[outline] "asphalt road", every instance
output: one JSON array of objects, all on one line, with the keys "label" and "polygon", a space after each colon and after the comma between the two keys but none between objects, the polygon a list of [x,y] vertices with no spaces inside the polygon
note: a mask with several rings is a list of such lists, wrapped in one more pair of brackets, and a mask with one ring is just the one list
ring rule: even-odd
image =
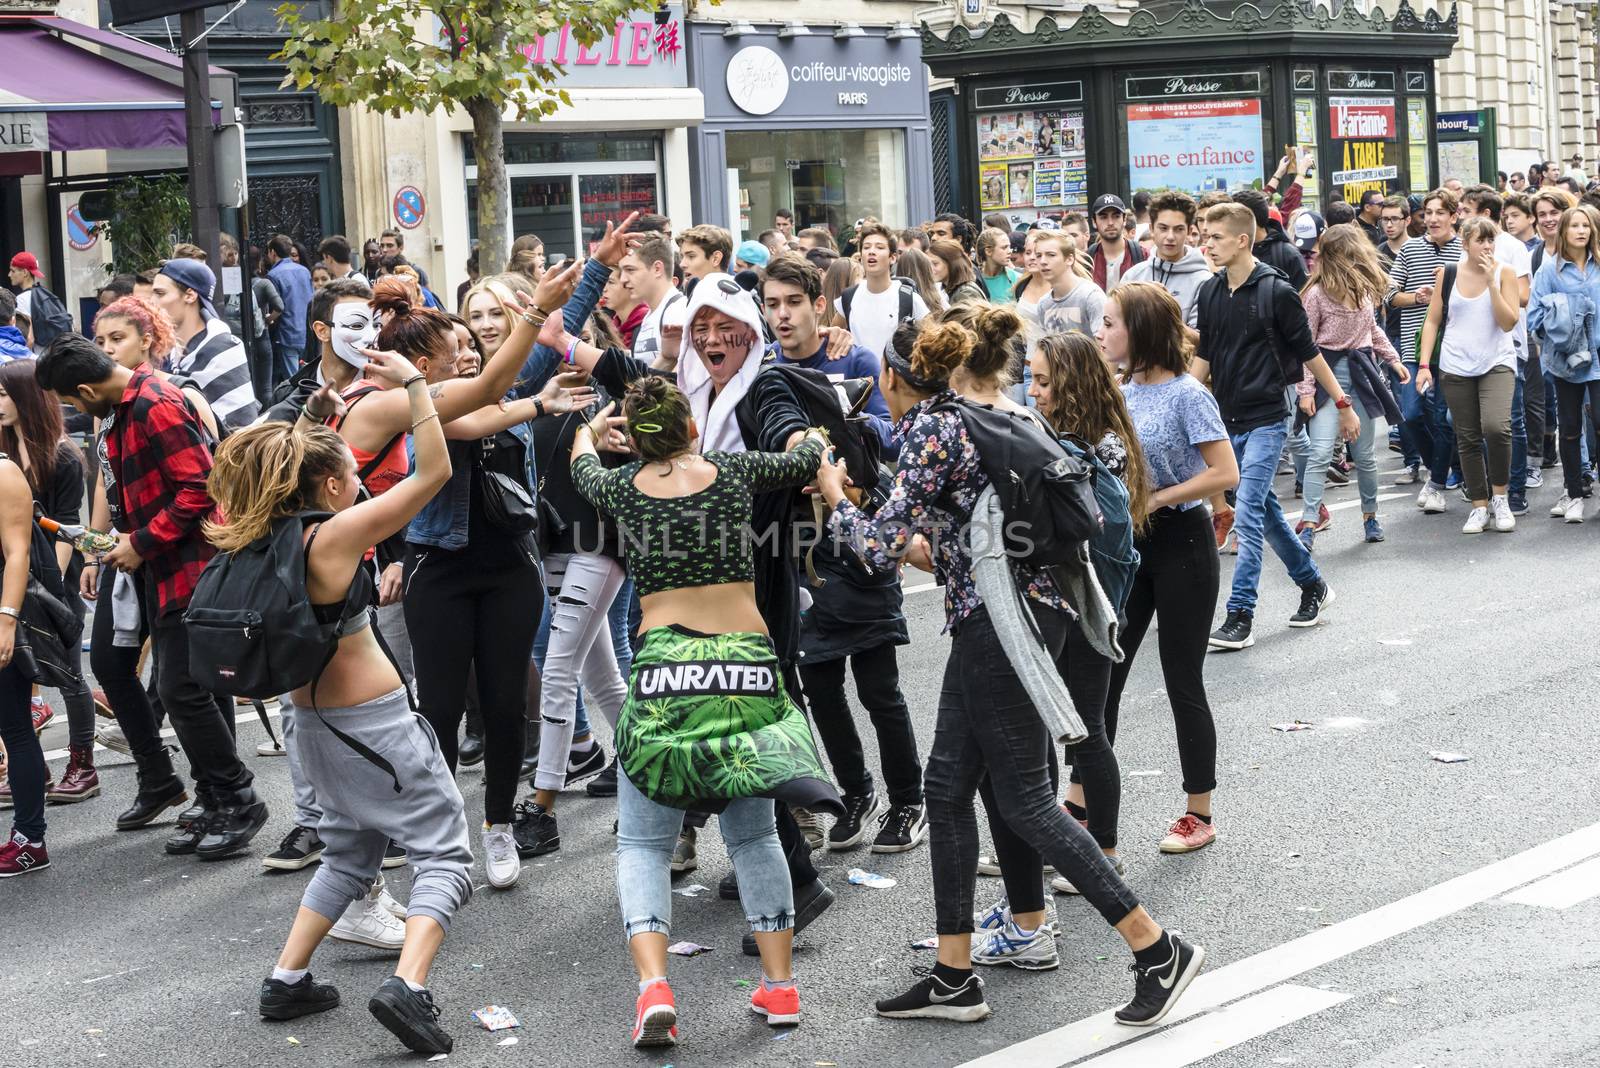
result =
[{"label": "asphalt road", "polygon": [[[1207,677],[1220,736],[1217,844],[1189,857],[1161,857],[1154,845],[1181,806],[1175,746],[1153,647],[1140,656],[1125,704],[1119,754],[1126,778],[1121,831],[1131,883],[1155,916],[1205,944],[1211,960],[1176,1021],[1151,1035],[1116,1027],[1105,1014],[1131,991],[1121,943],[1079,898],[1057,897],[1063,966],[1056,972],[985,971],[994,1016],[976,1026],[876,1019],[871,1001],[904,988],[932,955],[909,946],[934,930],[927,849],[889,858],[862,852],[821,858],[840,902],[797,942],[805,1024],[776,1036],[745,1007],[756,962],[739,955],[739,910],[711,894],[674,897],[674,936],[715,947],[703,957],[671,960],[683,1044],[667,1053],[635,1053],[626,1042],[636,990],[616,911],[610,855],[612,804],[575,793],[563,801],[560,858],[528,865],[514,891],[481,889],[452,929],[431,981],[457,1043],[450,1065],[860,1066],[989,1064],[1244,1068],[1288,1063],[1329,1068],[1575,1068],[1600,1063],[1590,1020],[1600,977],[1600,824],[1595,824],[1597,734],[1588,688],[1596,630],[1596,522],[1568,527],[1544,514],[1559,491],[1552,479],[1514,535],[1461,536],[1466,507],[1454,497],[1448,515],[1424,518],[1390,481],[1395,459],[1384,454],[1386,544],[1362,545],[1354,488],[1331,490],[1336,525],[1320,537],[1317,556],[1339,597],[1321,628],[1288,630],[1297,592],[1268,556],[1253,650],[1212,656]],[[273,962],[307,876],[264,874],[258,860],[290,825],[285,761],[249,756],[275,816],[249,856],[210,865],[163,855],[169,824],[119,835],[110,822],[134,790],[131,764],[103,753],[104,796],[77,807],[50,809],[51,870],[0,885],[12,943],[0,961],[7,1024],[0,1065],[375,1065],[414,1061],[364,1011],[365,997],[390,971],[381,953],[329,942],[313,968],[345,993],[343,1009],[286,1025],[256,1019],[255,992]],[[902,679],[925,749],[946,648],[936,591],[908,593],[913,645],[902,651]],[[713,887],[728,865],[717,835],[701,837],[701,868],[678,883]],[[489,1002],[511,1007],[523,1027],[491,1036],[467,1016]],[[899,880],[888,890],[848,885],[844,873],[857,864]],[[481,813],[481,776],[462,777],[470,814]],[[241,717],[241,748],[253,754],[262,729]],[[1270,725],[1300,718],[1316,727],[1280,734]],[[1432,750],[1467,753],[1467,763],[1435,763]],[[47,749],[66,745],[62,724],[46,732]],[[998,881],[979,880],[980,898],[998,895]],[[389,880],[403,901],[407,876]]]}]

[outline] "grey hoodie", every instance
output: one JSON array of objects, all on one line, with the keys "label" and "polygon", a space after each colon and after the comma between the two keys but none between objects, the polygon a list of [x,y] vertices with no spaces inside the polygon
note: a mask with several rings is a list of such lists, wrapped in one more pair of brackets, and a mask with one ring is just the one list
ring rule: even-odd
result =
[{"label": "grey hoodie", "polygon": [[1178,301],[1186,324],[1192,327],[1196,325],[1196,299],[1199,288],[1213,273],[1208,262],[1199,250],[1189,247],[1177,263],[1172,264],[1155,255],[1134,266],[1120,277],[1123,283],[1136,281],[1153,282],[1166,288]]}]

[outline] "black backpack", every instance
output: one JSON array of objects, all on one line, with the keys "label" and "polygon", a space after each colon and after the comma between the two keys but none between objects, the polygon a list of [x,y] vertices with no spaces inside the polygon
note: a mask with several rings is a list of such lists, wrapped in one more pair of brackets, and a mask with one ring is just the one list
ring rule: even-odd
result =
[{"label": "black backpack", "polygon": [[35,345],[41,349],[59,336],[73,331],[72,319],[60,297],[41,285],[36,285],[31,288],[30,321]]},{"label": "black backpack", "polygon": [[959,399],[934,405],[930,411],[954,411],[960,415],[978,453],[980,465],[998,494],[1005,523],[1003,534],[1009,555],[1034,567],[1066,564],[1080,559],[1079,547],[1101,533],[1104,525],[1089,466],[1068,453],[1055,436],[1034,417],[1013,414],[993,407]]},{"label": "black backpack", "polygon": [[318,622],[307,593],[303,533],[305,522],[328,518],[332,513],[305,513],[274,520],[269,533],[241,549],[216,554],[202,571],[184,618],[190,643],[189,661],[192,675],[205,689],[235,696],[264,699],[282,695],[313,681],[327,664],[335,643],[330,627]]},{"label": "black backpack", "polygon": [[[822,371],[779,362],[775,354],[768,353],[763,359],[762,373],[777,373],[784,377],[807,415],[809,424],[826,430],[836,456],[846,462],[853,485],[868,494],[877,486],[881,473],[882,443],[864,410],[874,382],[865,378],[834,382]],[[745,441],[754,441],[761,423],[752,389],[739,402],[734,413]]]}]

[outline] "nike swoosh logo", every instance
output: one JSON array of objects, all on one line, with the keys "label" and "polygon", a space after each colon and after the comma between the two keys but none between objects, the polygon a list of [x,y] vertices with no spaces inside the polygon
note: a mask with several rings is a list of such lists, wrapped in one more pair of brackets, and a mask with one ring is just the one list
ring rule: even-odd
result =
[{"label": "nike swoosh logo", "polygon": [[1159,980],[1161,988],[1170,990],[1174,984],[1180,970],[1181,958],[1175,945],[1173,961],[1167,975]]},{"label": "nike swoosh logo", "polygon": [[935,989],[930,989],[929,996],[931,1002],[938,1003],[946,1003],[954,1000],[960,996],[966,990],[965,984],[953,993],[948,995],[942,995]]}]

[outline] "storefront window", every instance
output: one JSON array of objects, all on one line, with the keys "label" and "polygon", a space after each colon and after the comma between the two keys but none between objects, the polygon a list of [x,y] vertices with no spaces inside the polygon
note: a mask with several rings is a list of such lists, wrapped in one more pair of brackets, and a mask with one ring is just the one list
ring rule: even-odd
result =
[{"label": "storefront window", "polygon": [[802,129],[798,130],[729,132],[726,139],[729,186],[737,202],[729,205],[736,240],[751,237],[770,226],[776,209],[783,206],[794,210],[796,228],[824,227],[837,236],[852,228],[856,220],[870,215],[887,221],[907,218],[906,167],[904,133],[897,129]]},{"label": "storefront window", "polygon": [[[657,212],[661,202],[656,140],[647,136],[581,138],[507,134],[507,167],[511,191],[511,226],[513,237],[534,234],[544,239],[547,260],[586,254],[588,239],[609,220],[619,220],[632,211]],[[466,146],[469,238],[477,239],[477,202],[476,173],[469,138]]]}]

